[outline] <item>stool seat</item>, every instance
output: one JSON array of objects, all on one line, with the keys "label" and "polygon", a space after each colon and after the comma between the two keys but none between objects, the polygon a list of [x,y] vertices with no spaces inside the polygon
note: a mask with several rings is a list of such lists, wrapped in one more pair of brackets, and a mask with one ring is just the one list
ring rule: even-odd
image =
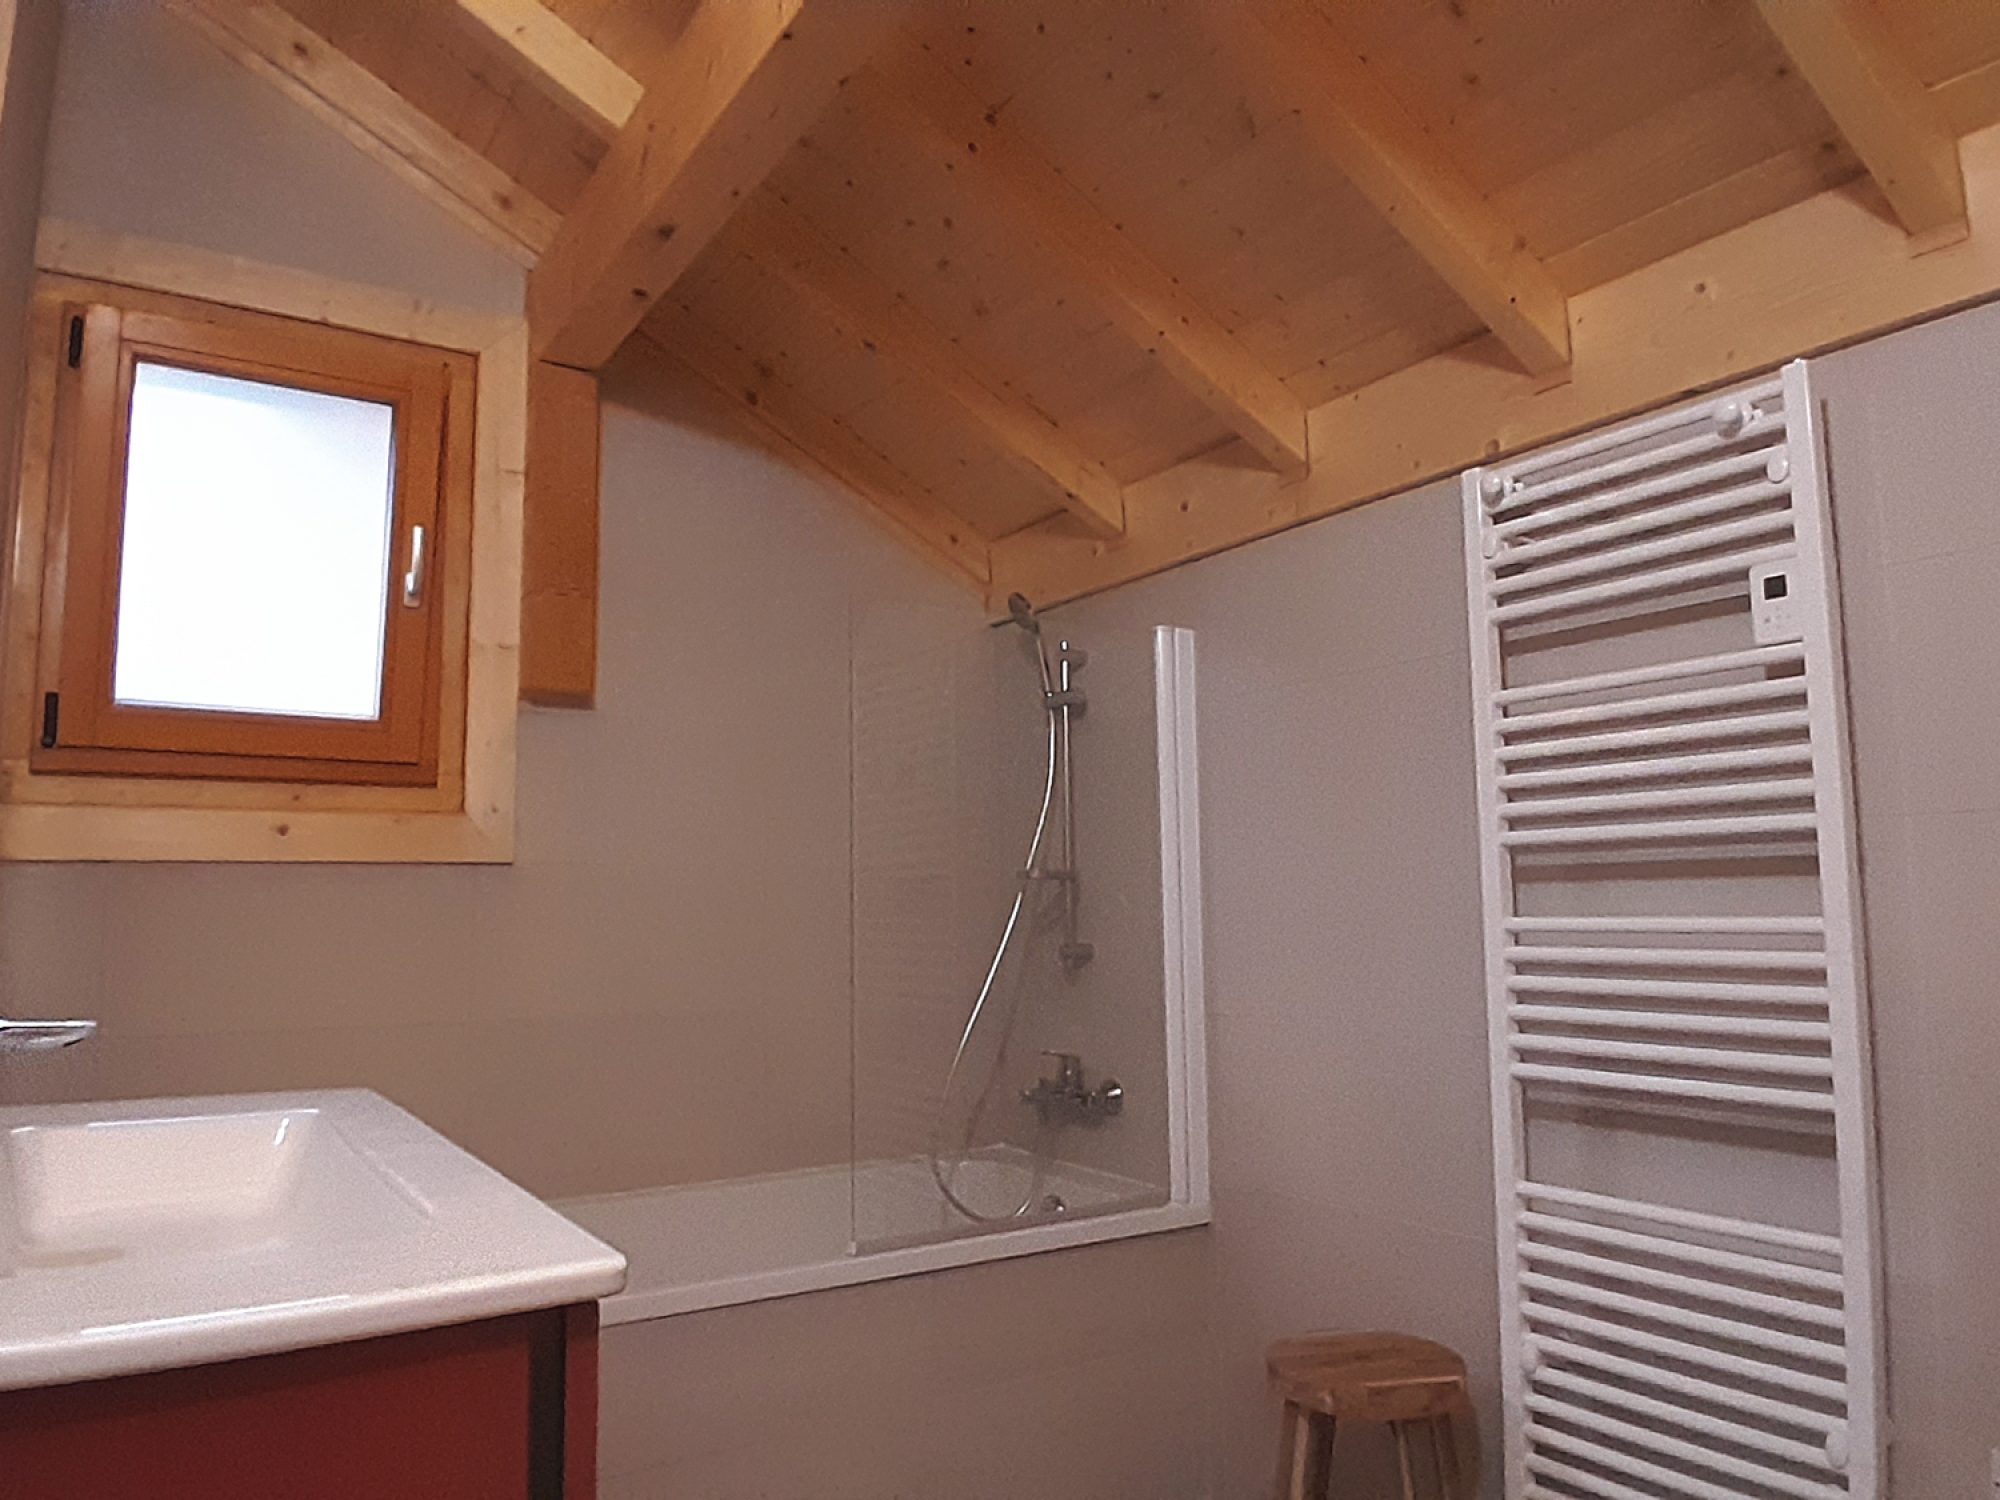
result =
[{"label": "stool seat", "polygon": [[[1282,1500],[1322,1500],[1331,1493],[1334,1435],[1339,1423],[1386,1425],[1395,1441],[1404,1500],[1416,1500],[1418,1472],[1427,1467],[1441,1500],[1459,1500],[1468,1490],[1459,1454],[1458,1423],[1471,1430],[1472,1410],[1463,1359],[1448,1347],[1414,1336],[1386,1332],[1314,1333],[1273,1343],[1267,1352],[1267,1371],[1284,1404],[1276,1495]],[[1429,1465],[1418,1462],[1419,1447],[1429,1447]]]},{"label": "stool seat", "polygon": [[1267,1354],[1267,1366],[1274,1386],[1287,1402],[1339,1419],[1380,1423],[1416,1420],[1463,1412],[1469,1404],[1464,1360],[1448,1347],[1418,1337],[1384,1332],[1317,1333],[1273,1343]]}]

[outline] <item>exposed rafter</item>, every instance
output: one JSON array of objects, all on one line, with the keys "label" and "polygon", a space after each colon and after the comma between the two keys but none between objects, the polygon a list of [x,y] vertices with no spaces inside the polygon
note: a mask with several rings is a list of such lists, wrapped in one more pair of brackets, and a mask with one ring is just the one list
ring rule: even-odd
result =
[{"label": "exposed rafter", "polygon": [[[426,87],[434,121],[266,0],[164,0],[194,17],[232,53],[523,257],[569,230],[512,179],[543,183],[566,204],[577,180],[573,133],[547,130],[550,100],[609,144],[655,124],[671,138],[591,187],[604,240],[598,294],[628,328],[656,290],[652,257],[689,258],[731,213],[749,214],[730,247],[760,264],[678,284],[644,330],[863,501],[865,511],[989,594],[1058,599],[1110,585],[1801,353],[2000,293],[2000,254],[1985,206],[2000,200],[2000,39],[1943,0],[1757,0],[1760,10],[1633,7],[1585,38],[1534,7],[1503,7],[1477,29],[1440,17],[1385,26],[1321,0],[1260,0],[1190,9],[1221,29],[1179,35],[1148,8],[1086,15],[1051,6],[1020,31],[1009,0],[963,0],[980,24],[917,16],[849,76],[856,108],[792,167],[809,176],[847,162],[856,182],[796,181],[801,217],[736,167],[762,150],[782,152],[807,126],[768,124],[795,101],[775,85],[732,135],[728,75],[754,96],[760,59],[707,42],[702,76],[633,110],[673,45],[650,0],[602,0],[609,55],[533,0],[456,0],[458,26],[430,33],[442,64],[493,83],[471,110]],[[845,359],[833,328],[910,371],[851,423],[803,395],[819,378],[774,356],[800,307],[811,308],[815,350]],[[1226,327],[1064,174],[1078,169],[1140,173],[1188,211],[1159,229],[1162,255],[1215,288]],[[1041,254],[980,267],[982,298],[924,300],[899,276],[928,277],[957,213],[1014,226]],[[1307,445],[1336,459],[1287,484],[1227,451],[1173,466],[1175,401],[1127,344],[1204,401],[1290,479],[1306,470]],[[1478,45],[1488,61],[1472,109],[1417,122],[1385,81]],[[1509,128],[1548,156],[1544,75],[1563,79],[1574,144],[1508,187],[1503,216],[1454,162],[1510,160]],[[1031,295],[1042,277],[1060,281],[1072,318],[989,325],[1003,370],[970,359],[972,319]],[[1317,158],[1343,171],[1399,231],[1290,198]],[[773,15],[849,0],[688,0],[695,23],[754,32]],[[647,244],[659,201],[685,188],[713,210],[700,236]],[[1253,82],[1297,118],[1244,143],[1226,122]],[[1558,260],[1568,304],[1522,245],[1588,233]],[[1021,395],[1073,360],[1099,360],[1103,382],[1047,380],[1048,415]],[[1009,458],[1028,483],[950,490],[950,464],[985,475]],[[1080,450],[1083,433],[1136,472],[1163,470],[1118,487]],[[1644,119],[1625,131],[1623,90],[1658,55]],[[1926,90],[1915,70],[1919,37],[1926,71],[1963,56],[1964,72]],[[1759,28],[1777,35],[1794,66],[1743,70],[1768,45]],[[917,389],[956,398],[971,420],[943,422]],[[1464,350],[1470,306],[1499,336]],[[1864,163],[1890,204],[1849,184]],[[627,251],[648,274],[617,291]],[[1621,155],[1674,168],[1617,172]],[[1826,142],[1828,112],[1855,149]],[[350,0],[392,16],[402,0]],[[1221,38],[1243,66],[1215,68]]]},{"label": "exposed rafter", "polygon": [[[959,347],[808,222],[766,192],[752,193],[737,211],[739,224],[769,266],[859,341],[911,369],[939,393],[962,408],[1000,456],[1014,464],[1033,485],[1047,490],[1093,536],[1119,535],[1124,524],[1121,487],[1105,468],[1044,415],[1020,398],[1005,394]],[[553,93],[572,100],[593,129],[609,138],[628,121],[639,91],[633,79],[535,0],[459,0],[460,6],[516,51]]]},{"label": "exposed rafter", "polygon": [[867,346],[912,370],[940,395],[954,402],[970,417],[992,447],[1036,487],[1052,490],[1052,496],[1092,535],[1111,538],[1123,532],[1123,505],[1120,484],[1051,420],[1017,397],[999,393],[966,355],[905,300],[886,287],[809,222],[768,193],[754,195],[739,213],[748,240],[758,248],[760,260]]},{"label": "exposed rafter", "polygon": [[531,264],[556,235],[559,215],[382,81],[269,0],[167,0],[171,9],[191,22],[237,62],[270,81],[367,153],[454,213],[523,264]]},{"label": "exposed rafter", "polygon": [[933,560],[944,562],[956,575],[984,590],[991,578],[989,549],[972,528],[937,506],[908,498],[913,487],[908,477],[846,427],[799,397],[759,360],[669,299],[653,310],[641,331],[661,353],[706,379],[730,400],[747,408],[759,421],[842,487],[865,502],[864,509]]},{"label": "exposed rafter", "polygon": [[818,114],[873,46],[899,6],[892,0],[704,0],[644,84],[645,93],[529,278],[528,307],[536,357],[593,370],[608,360]]},{"label": "exposed rafter", "polygon": [[609,138],[625,125],[643,96],[640,84],[546,6],[542,0],[456,0],[461,12],[510,54],[525,62],[538,88],[585,127]]},{"label": "exposed rafter", "polygon": [[1152,262],[1053,167],[989,117],[976,96],[909,39],[897,38],[855,81],[877,117],[898,117],[930,133],[950,152],[962,176],[979,180],[984,192],[1064,265],[1077,284],[1092,288],[1111,317],[1285,477],[1299,477],[1308,466],[1304,407],[1285,385],[1171,277]]},{"label": "exposed rafter", "polygon": [[1958,139],[1938,101],[1883,37],[1879,20],[1858,0],[1756,0],[1760,13],[1888,200],[1908,233],[1946,244],[1967,232],[1966,196]]},{"label": "exposed rafter", "polygon": [[1571,354],[1567,298],[1548,271],[1379,78],[1375,68],[1304,0],[1253,0],[1241,7],[1213,7],[1205,13],[1219,42],[1240,51],[1245,67],[1278,82],[1314,144],[1388,220],[1407,243],[1472,310],[1531,374],[1544,375],[1566,368]]},{"label": "exposed rafter", "polygon": [[1197,461],[1127,487],[1128,540],[1092,559],[1039,526],[995,543],[993,602],[1016,590],[1042,602],[1075,597],[1520,451],[1712,386],[2000,294],[2000,189],[2000,124],[1964,139],[1975,227],[1971,237],[1926,254],[1911,255],[1907,237],[1849,191],[1831,190],[1578,294],[1573,379],[1550,386],[1447,351],[1314,409],[1316,441],[1351,458],[1317,468],[1306,482],[1281,490],[1244,482],[1256,478]]}]

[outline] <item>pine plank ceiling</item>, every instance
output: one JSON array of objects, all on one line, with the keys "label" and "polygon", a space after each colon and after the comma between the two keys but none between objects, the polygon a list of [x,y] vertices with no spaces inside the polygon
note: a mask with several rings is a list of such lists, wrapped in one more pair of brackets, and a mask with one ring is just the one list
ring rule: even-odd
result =
[{"label": "pine plank ceiling", "polygon": [[[1971,238],[1959,144],[2000,121],[2000,5],[1942,0],[1039,0],[171,0],[218,42],[417,181],[527,264],[538,355],[593,369],[636,333],[712,382],[941,565],[995,596],[1018,584],[1063,597],[1370,496],[1450,463],[1735,373],[1674,355],[1653,383],[1586,380],[1584,307],[1627,308],[1650,269],[1703,245],[1770,257],[1787,242],[1737,233],[1838,198],[1896,236],[1898,257],[1942,257],[1904,301],[1964,300],[1953,247]],[[1470,382],[1495,407],[1480,448],[1374,454]],[[1855,329],[1824,311],[1766,342],[1780,355]],[[1506,415],[1541,401],[1547,418]]]}]

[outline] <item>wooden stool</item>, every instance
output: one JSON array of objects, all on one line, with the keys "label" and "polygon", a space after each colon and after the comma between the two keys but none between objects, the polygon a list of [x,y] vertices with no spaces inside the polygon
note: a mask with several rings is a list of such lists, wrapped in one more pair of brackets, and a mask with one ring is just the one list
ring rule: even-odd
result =
[{"label": "wooden stool", "polygon": [[1379,1333],[1315,1334],[1274,1343],[1267,1353],[1268,1374],[1284,1402],[1277,1500],[1323,1500],[1331,1495],[1331,1451],[1338,1421],[1387,1424],[1396,1440],[1404,1500],[1417,1500],[1412,1440],[1427,1434],[1431,1469],[1441,1500],[1458,1500],[1470,1491],[1461,1476],[1455,1422],[1473,1420],[1463,1359],[1442,1345],[1406,1335]]}]

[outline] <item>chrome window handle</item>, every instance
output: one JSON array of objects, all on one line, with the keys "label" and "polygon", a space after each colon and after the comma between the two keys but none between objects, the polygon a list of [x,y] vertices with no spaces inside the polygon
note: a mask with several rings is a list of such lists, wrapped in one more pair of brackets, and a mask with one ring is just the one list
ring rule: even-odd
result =
[{"label": "chrome window handle", "polygon": [[403,577],[402,601],[405,607],[418,607],[422,602],[426,563],[426,530],[421,524],[411,527],[411,536],[408,568]]},{"label": "chrome window handle", "polygon": [[0,1017],[0,1052],[56,1050],[83,1041],[97,1030],[97,1022],[93,1020],[17,1020]]}]

